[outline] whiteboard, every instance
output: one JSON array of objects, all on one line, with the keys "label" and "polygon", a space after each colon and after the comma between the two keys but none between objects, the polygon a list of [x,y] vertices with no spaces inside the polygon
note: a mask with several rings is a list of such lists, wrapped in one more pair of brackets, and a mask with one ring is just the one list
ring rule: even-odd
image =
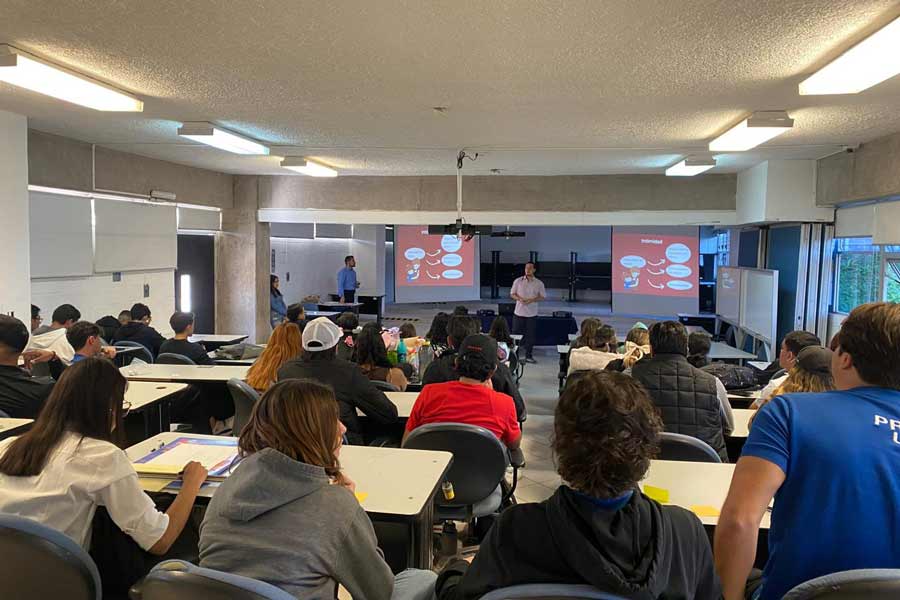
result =
[{"label": "whiteboard", "polygon": [[94,199],[95,227],[95,247],[94,270],[96,273],[177,268],[177,219],[175,207],[122,201]]},{"label": "whiteboard", "polygon": [[91,198],[52,194],[41,192],[29,192],[29,222],[31,277],[36,279],[54,277],[91,275],[93,271],[92,218]]},{"label": "whiteboard", "polygon": [[740,321],[742,274],[743,269],[732,267],[719,267],[716,282],[716,312],[722,320],[737,325]]},{"label": "whiteboard", "polygon": [[740,327],[765,342],[774,345],[776,336],[778,293],[778,271],[757,269],[742,269],[742,294]]}]

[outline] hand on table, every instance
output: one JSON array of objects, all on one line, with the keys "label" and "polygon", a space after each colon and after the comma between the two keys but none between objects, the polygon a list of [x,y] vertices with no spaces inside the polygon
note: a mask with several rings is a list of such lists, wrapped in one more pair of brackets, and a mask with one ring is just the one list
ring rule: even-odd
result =
[{"label": "hand on table", "polygon": [[206,480],[208,476],[208,471],[203,465],[195,461],[191,461],[183,468],[182,475],[183,487],[197,491]]},{"label": "hand on table", "polygon": [[116,348],[111,346],[106,346],[101,349],[103,355],[110,359],[114,359],[117,353]]},{"label": "hand on table", "polygon": [[35,349],[24,351],[22,355],[25,368],[30,369],[34,363],[35,364],[45,363],[54,360],[56,356],[55,352],[49,350]]}]

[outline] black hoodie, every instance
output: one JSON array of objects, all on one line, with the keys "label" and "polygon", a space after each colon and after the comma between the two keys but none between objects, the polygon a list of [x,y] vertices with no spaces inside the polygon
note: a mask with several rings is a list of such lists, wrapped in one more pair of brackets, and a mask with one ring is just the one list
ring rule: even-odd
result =
[{"label": "black hoodie", "polygon": [[127,341],[139,343],[149,350],[155,360],[159,353],[161,345],[165,342],[165,338],[154,329],[142,322],[138,321],[131,321],[118,329],[114,336],[114,342]]},{"label": "black hoodie", "polygon": [[471,565],[458,561],[450,565],[440,576],[437,589],[439,600],[463,600],[476,599],[494,589],[529,583],[589,584],[603,591],[629,599],[718,600],[723,596],[715,570],[709,541],[701,523],[693,514],[679,507],[662,506],[636,491],[621,510],[603,508],[565,486],[560,486],[553,496],[541,503],[516,505],[504,511],[487,535]]}]

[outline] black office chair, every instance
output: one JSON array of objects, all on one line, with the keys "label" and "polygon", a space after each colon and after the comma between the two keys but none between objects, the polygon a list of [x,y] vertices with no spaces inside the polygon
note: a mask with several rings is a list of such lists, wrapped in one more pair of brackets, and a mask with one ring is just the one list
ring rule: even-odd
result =
[{"label": "black office chair", "polygon": [[625,600],[621,597],[604,592],[590,585],[576,584],[523,584],[494,590],[481,597],[481,600],[613,600]]},{"label": "black office chair", "polygon": [[232,430],[232,435],[239,436],[242,429],[248,423],[254,406],[260,398],[259,393],[247,383],[241,380],[233,378],[227,381],[226,385],[233,400],[235,408],[235,412]]},{"label": "black office chair", "polygon": [[667,432],[661,432],[660,437],[661,450],[659,459],[663,460],[697,462],[703,462],[722,463],[721,459],[717,452],[707,443],[697,438],[682,434]]},{"label": "black office chair", "polygon": [[516,384],[518,385],[524,374],[527,362],[524,359],[524,347],[516,344],[511,350],[509,357],[509,368],[514,378]]},{"label": "black office chair", "polygon": [[160,353],[156,360],[156,364],[179,365],[196,365],[196,363],[191,359],[181,354],[173,353]]},{"label": "black office chair", "polygon": [[132,600],[193,600],[201,598],[205,600],[294,600],[294,596],[275,586],[258,580],[210,569],[202,568],[180,560],[170,560],[157,564],[147,576],[130,590],[129,595]]},{"label": "black office chair", "polygon": [[385,381],[375,380],[370,380],[376,389],[386,392],[401,392],[400,388],[395,385]]},{"label": "black office chair", "polygon": [[28,600],[36,598],[65,598],[69,600],[102,600],[101,580],[96,565],[89,555],[75,542],[63,533],[27,518],[6,514],[0,514],[0,580],[0,595],[6,600]]},{"label": "black office chair", "polygon": [[10,418],[10,417],[5,411],[1,410],[0,411],[0,418]]},{"label": "black office chair", "polygon": [[133,348],[137,348],[138,350],[125,356],[131,356],[131,359],[138,358],[151,365],[154,361],[152,353],[144,346],[140,343],[129,341],[120,341],[115,343],[115,346]]},{"label": "black office chair", "polygon": [[[436,499],[435,522],[444,522],[444,554],[456,554],[456,530],[453,521],[464,521],[470,524],[468,531],[474,531],[472,525],[477,518],[496,514],[503,505],[514,500],[514,494],[517,484],[518,470],[524,462],[524,456],[521,451],[509,452],[496,436],[486,429],[472,425],[457,423],[432,423],[414,429],[403,444],[403,448],[443,451],[453,453],[453,461],[444,481],[452,483],[454,497],[448,500],[440,492]],[[504,493],[500,484],[504,480],[508,464],[513,467],[513,480],[510,489]]]},{"label": "black office chair", "polygon": [[863,569],[839,572],[812,579],[795,587],[784,596],[782,600],[893,600],[900,597],[900,570],[894,569]]}]

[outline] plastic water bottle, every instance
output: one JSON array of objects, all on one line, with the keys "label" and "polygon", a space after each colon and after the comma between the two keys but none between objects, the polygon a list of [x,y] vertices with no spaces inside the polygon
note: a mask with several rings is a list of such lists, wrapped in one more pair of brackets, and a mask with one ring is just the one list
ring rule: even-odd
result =
[{"label": "plastic water bottle", "polygon": [[402,338],[400,338],[397,347],[397,353],[398,363],[405,363],[407,360],[407,349],[405,344]]}]

